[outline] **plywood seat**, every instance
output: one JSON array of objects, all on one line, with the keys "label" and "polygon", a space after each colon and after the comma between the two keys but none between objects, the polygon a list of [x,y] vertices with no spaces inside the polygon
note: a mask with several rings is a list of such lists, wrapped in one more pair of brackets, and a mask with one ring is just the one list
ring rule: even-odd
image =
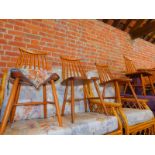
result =
[{"label": "plywood seat", "polygon": [[74,85],[76,86],[83,85],[86,83],[93,81],[92,80],[87,78],[81,77],[70,77],[66,79],[61,82],[62,85],[66,85],[68,82],[68,85],[72,85],[69,83],[72,81],[74,81]]}]

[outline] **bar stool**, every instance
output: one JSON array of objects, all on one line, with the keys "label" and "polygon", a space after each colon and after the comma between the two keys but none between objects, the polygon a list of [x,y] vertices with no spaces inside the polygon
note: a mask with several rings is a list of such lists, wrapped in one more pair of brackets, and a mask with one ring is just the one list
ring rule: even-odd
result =
[{"label": "bar stool", "polygon": [[[56,73],[50,74],[52,73],[48,73],[46,57],[48,53],[46,52],[34,51],[30,51],[20,48],[20,55],[17,60],[16,67],[16,68],[11,70],[10,80],[13,84],[13,86],[10,95],[4,114],[1,125],[0,131],[1,135],[5,130],[8,121],[10,116],[10,120],[11,124],[13,122],[17,106],[30,106],[43,105],[44,109],[44,118],[48,117],[47,116],[47,104],[49,103],[47,100],[46,91],[46,87],[49,83],[51,85],[52,89],[53,96],[54,102],[56,108],[56,112],[59,125],[60,126],[62,126],[62,119],[60,113],[59,104],[54,81],[58,81],[59,77]],[[43,102],[36,102],[22,103],[18,103],[18,99],[20,94],[20,91],[22,86],[34,86],[38,88],[43,85]]]}]

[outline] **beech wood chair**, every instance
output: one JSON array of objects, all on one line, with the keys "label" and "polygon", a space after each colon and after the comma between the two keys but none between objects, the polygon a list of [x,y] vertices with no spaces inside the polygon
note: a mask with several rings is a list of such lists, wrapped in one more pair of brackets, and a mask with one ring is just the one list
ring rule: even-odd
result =
[{"label": "beech wood chair", "polygon": [[[133,88],[131,84],[131,79],[124,77],[115,78],[111,72],[108,65],[95,64],[96,66],[96,68],[98,72],[100,81],[100,85],[103,86],[103,91],[102,95],[104,99],[108,98],[112,99],[114,98],[116,103],[121,103],[121,94],[120,89],[121,85],[124,85],[124,83],[126,87],[124,88],[126,89],[128,85],[128,87],[129,87],[134,98],[137,103],[139,104],[137,97]],[[106,86],[108,83],[112,83],[114,84],[115,92],[115,97],[105,97],[105,92]],[[126,91],[125,89],[124,91],[124,96]]]},{"label": "beech wood chair", "polygon": [[140,80],[140,84],[138,84],[137,80],[133,80],[134,82],[132,84],[134,89],[137,88],[142,88],[142,95],[146,96],[146,89],[147,89],[151,90],[153,95],[155,95],[155,90],[152,79],[152,77],[151,79],[152,75],[149,70],[145,69],[136,69],[136,68],[132,60],[124,56],[125,65],[126,67],[126,71],[125,75],[130,78],[133,79],[138,79]]},{"label": "beech wood chair", "polygon": [[[137,124],[131,125],[129,125],[129,120],[128,120],[124,110],[124,108],[130,108],[131,110],[135,109],[139,112],[142,110],[150,110],[150,112],[151,112],[150,108],[147,105],[147,100],[137,99],[137,97],[131,84],[131,80],[130,79],[125,77],[121,78],[115,78],[110,71],[108,65],[102,65],[96,64],[96,67],[98,71],[100,81],[100,85],[105,87],[103,89],[103,95],[102,93],[103,98],[106,98],[104,94],[105,92],[105,88],[106,84],[110,83],[114,83],[115,91],[116,92],[115,99],[118,105],[118,103],[120,103],[122,108],[117,109],[117,112],[120,117],[121,117],[122,123],[123,126],[125,130],[125,134],[147,134],[155,134],[155,121],[154,117],[147,121],[141,122]],[[131,90],[133,97],[132,99],[130,96],[130,98],[123,96],[120,95],[120,88],[119,86],[124,83],[129,86],[129,87]],[[114,98],[112,97],[107,97],[110,98]],[[97,100],[96,101],[97,103]]]},{"label": "beech wood chair", "polygon": [[[79,100],[81,99],[75,99],[74,96],[74,86],[78,86],[81,85],[83,86],[84,98],[85,111],[87,111],[87,105],[86,101],[88,100],[90,113],[91,112],[101,113],[109,116],[109,115],[117,117],[118,122],[118,128],[117,130],[107,134],[115,135],[118,134],[122,134],[122,125],[120,120],[118,116],[116,111],[120,109],[122,105],[118,104],[110,103],[106,103],[103,101],[102,94],[101,96],[96,80],[98,79],[94,77],[94,78],[89,79],[87,78],[86,73],[84,69],[84,67],[81,63],[80,59],[73,58],[67,57],[61,57],[62,65],[62,79],[63,77],[62,85],[64,85],[66,86],[64,96],[64,100],[62,108],[62,115],[64,115],[65,107],[67,99],[68,91],[68,87],[71,86],[71,100],[67,100],[71,102],[71,112],[72,122],[74,122],[75,116],[74,106],[74,102]],[[94,95],[92,89],[92,85],[93,83],[95,87],[98,95],[96,98]]]},{"label": "beech wood chair", "polygon": [[[64,100],[62,108],[62,115],[64,115],[65,107],[67,99],[68,91],[68,86],[71,86],[71,119],[73,124],[75,119],[75,115],[74,102],[77,100],[74,97],[74,86],[83,86],[84,99],[85,113],[87,110],[87,103],[86,98],[88,94],[88,90],[85,86],[93,80],[87,78],[86,73],[84,70],[84,68],[81,63],[80,60],[80,59],[65,57],[61,57],[62,65],[62,78],[63,80],[61,84],[65,86],[66,86],[64,96]],[[106,108],[104,104],[102,105],[106,113]]]},{"label": "beech wood chair", "polygon": [[[46,85],[51,84],[54,101],[55,106],[56,108],[56,112],[58,120],[59,126],[62,126],[62,118],[61,118],[59,106],[58,99],[55,86],[54,81],[56,81],[60,78],[59,77],[56,73],[52,74],[51,75],[42,85],[43,85],[43,102],[36,102],[22,103],[18,103],[18,100],[20,93],[21,88],[24,84],[24,86],[32,86],[32,82],[31,84],[20,72],[16,71],[11,73],[11,81],[13,84],[13,86],[10,95],[4,115],[2,121],[0,131],[1,135],[4,132],[8,121],[10,116],[10,120],[11,124],[13,122],[17,106],[30,106],[43,105],[44,109],[44,118],[48,117],[47,116],[47,103],[54,104],[47,101],[46,90]],[[20,68],[35,69],[33,70],[40,69],[47,70],[47,64],[46,57],[48,53],[47,52],[33,51],[29,51],[22,48],[20,48],[20,56],[19,56],[16,64],[16,68]]]}]

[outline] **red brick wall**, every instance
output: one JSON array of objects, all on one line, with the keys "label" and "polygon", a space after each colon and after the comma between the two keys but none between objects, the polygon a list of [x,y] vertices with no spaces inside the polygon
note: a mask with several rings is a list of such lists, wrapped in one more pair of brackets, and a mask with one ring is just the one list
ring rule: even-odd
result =
[{"label": "red brick wall", "polygon": [[110,64],[112,69],[117,72],[124,69],[124,61],[122,55],[126,55],[130,57],[135,61],[138,67],[145,67],[143,66],[151,67],[155,66],[155,45],[152,44],[141,39],[131,40],[129,35],[100,21],[94,20],[0,20],[0,76],[2,75],[2,71],[7,68],[13,67],[19,52],[18,48],[21,47],[32,49],[49,51],[50,53],[48,60],[54,64],[52,65],[60,65],[60,55],[67,55],[79,57],[83,59],[87,63],[87,68],[94,68],[94,62],[102,63],[102,64],[106,63]]}]

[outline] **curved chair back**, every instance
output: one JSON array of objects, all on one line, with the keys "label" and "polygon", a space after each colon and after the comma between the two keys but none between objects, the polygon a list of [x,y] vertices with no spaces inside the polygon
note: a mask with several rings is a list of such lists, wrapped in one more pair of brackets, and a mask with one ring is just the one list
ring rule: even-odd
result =
[{"label": "curved chair back", "polygon": [[113,79],[113,77],[112,73],[111,73],[108,65],[105,65],[95,64],[96,66],[97,72],[98,70],[99,78],[101,83],[104,82],[106,82],[112,79]]},{"label": "curved chair back", "polygon": [[62,67],[62,76],[63,80],[64,80],[70,77],[82,77],[86,78],[86,74],[82,65],[80,61],[80,59],[65,57],[61,57]]},{"label": "curved chair back", "polygon": [[48,53],[47,52],[33,51],[29,51],[22,48],[19,48],[20,52],[20,55],[17,60],[16,67],[18,68],[22,68],[37,69],[41,69],[41,68],[45,70],[47,70],[47,62],[46,57]]},{"label": "curved chair back", "polygon": [[137,71],[135,66],[133,62],[133,61],[128,58],[124,56],[124,58],[126,69],[127,74],[128,73],[132,73]]}]

